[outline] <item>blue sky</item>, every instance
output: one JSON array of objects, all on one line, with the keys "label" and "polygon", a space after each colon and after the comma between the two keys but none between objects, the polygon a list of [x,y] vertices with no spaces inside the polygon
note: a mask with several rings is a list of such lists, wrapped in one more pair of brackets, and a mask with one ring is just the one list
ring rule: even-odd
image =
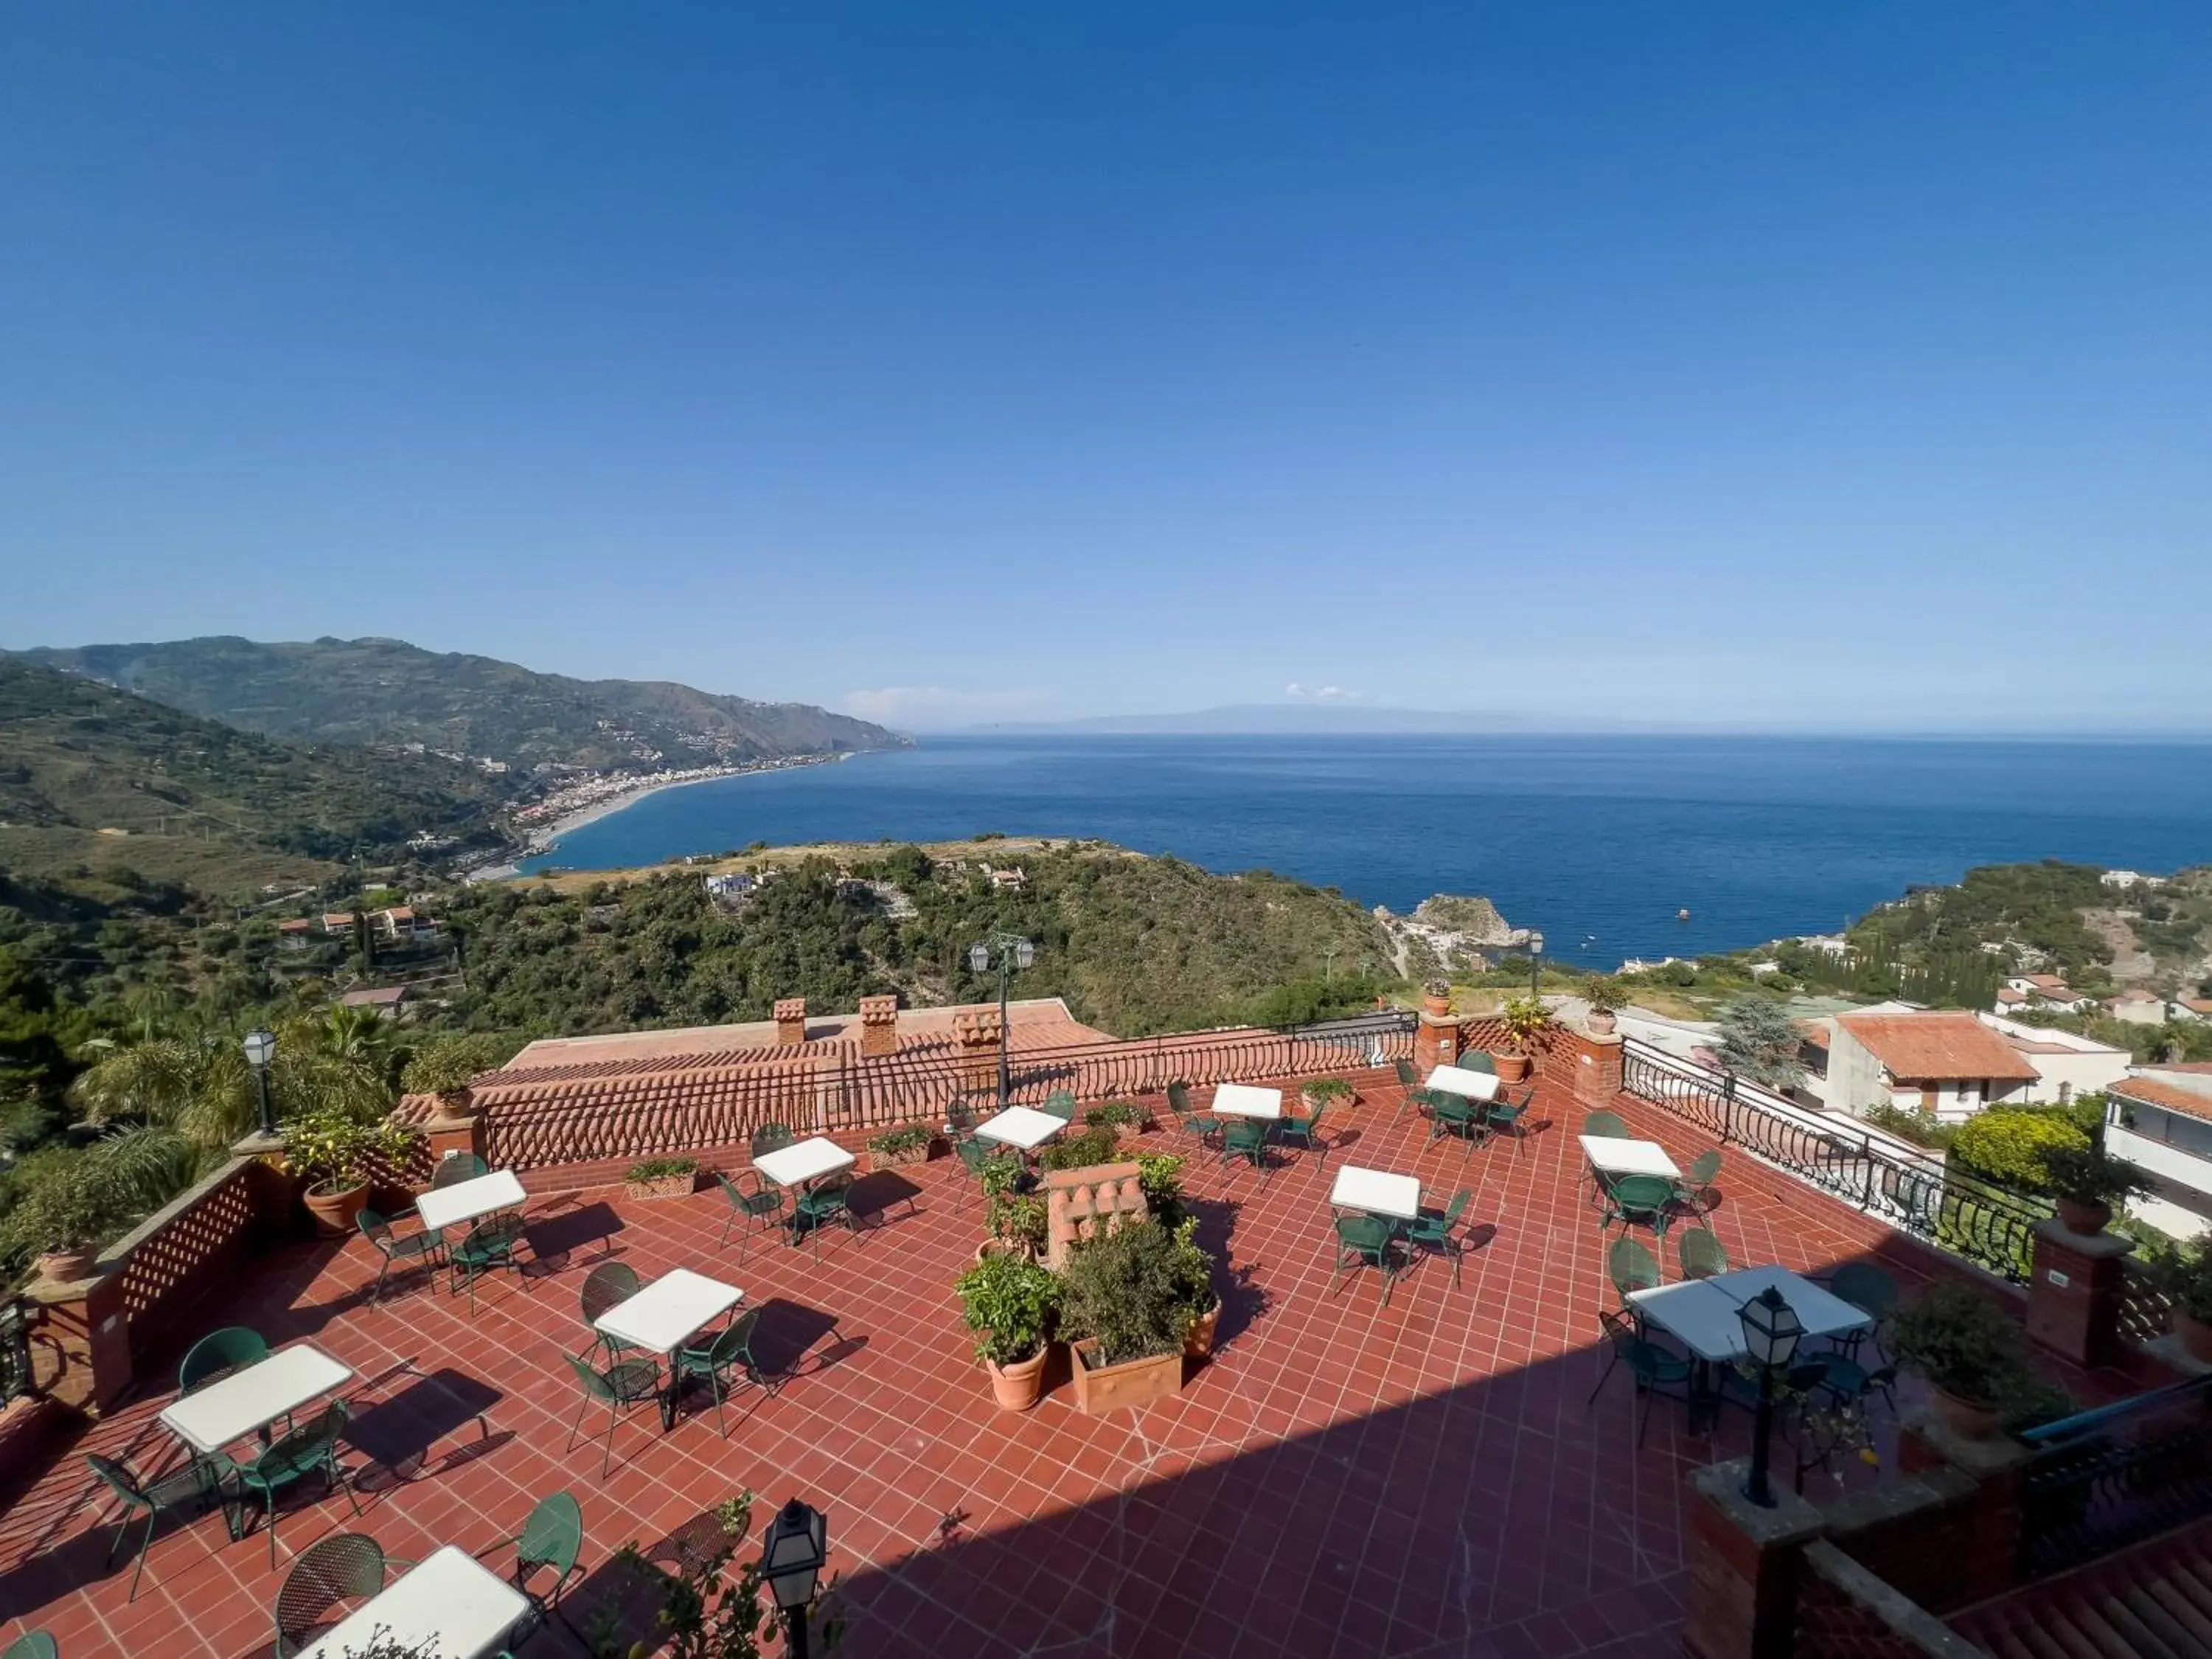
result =
[{"label": "blue sky", "polygon": [[160,6],[21,0],[0,25],[0,643],[380,633],[574,673],[678,678],[715,690],[823,702],[915,727],[1337,695],[1362,702],[1785,728],[2207,729],[2212,692],[2212,8],[2197,4],[1206,6]]}]

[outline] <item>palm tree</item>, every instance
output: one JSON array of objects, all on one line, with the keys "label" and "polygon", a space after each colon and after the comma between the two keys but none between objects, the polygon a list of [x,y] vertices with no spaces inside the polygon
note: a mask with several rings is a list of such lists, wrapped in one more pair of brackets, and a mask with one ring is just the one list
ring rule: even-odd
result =
[{"label": "palm tree", "polygon": [[[250,1131],[258,1117],[258,1090],[236,1035],[208,1030],[115,1047],[74,1083],[70,1092],[89,1123],[133,1121],[173,1128],[203,1150],[222,1151]],[[282,1025],[269,1080],[279,1119],[308,1111],[340,1110],[363,1119],[384,1115],[394,1100],[383,1066],[364,1054],[331,1051],[324,1023],[303,1017]]]}]

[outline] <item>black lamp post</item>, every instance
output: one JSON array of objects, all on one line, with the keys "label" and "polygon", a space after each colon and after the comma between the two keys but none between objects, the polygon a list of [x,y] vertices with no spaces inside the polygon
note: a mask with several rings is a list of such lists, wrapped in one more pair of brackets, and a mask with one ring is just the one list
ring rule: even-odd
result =
[{"label": "black lamp post", "polygon": [[972,945],[969,955],[971,968],[978,975],[988,972],[995,957],[999,970],[999,1001],[1000,1018],[998,1106],[1004,1110],[1009,1103],[1010,1091],[1008,1005],[1010,974],[1017,969],[1026,970],[1034,964],[1035,952],[1033,943],[1024,937],[995,931],[987,939]]},{"label": "black lamp post", "polygon": [[826,1517],[794,1496],[772,1519],[764,1537],[761,1569],[775,1602],[784,1616],[789,1659],[807,1659],[807,1610],[814,1598],[826,1558]]},{"label": "black lamp post", "polygon": [[1530,996],[1533,1000],[1540,995],[1540,966],[1545,941],[1541,933],[1531,931],[1528,939],[1531,975]]},{"label": "black lamp post", "polygon": [[1775,1500],[1769,1481],[1769,1443],[1771,1431],[1774,1378],[1778,1370],[1789,1366],[1804,1332],[1799,1318],[1771,1285],[1739,1308],[1747,1358],[1759,1370],[1759,1393],[1750,1472],[1742,1493],[1749,1502],[1762,1507],[1774,1507]]},{"label": "black lamp post", "polygon": [[257,1081],[260,1136],[272,1139],[277,1133],[270,1083],[270,1067],[276,1045],[276,1036],[265,1028],[257,1027],[245,1036],[241,1046]]}]

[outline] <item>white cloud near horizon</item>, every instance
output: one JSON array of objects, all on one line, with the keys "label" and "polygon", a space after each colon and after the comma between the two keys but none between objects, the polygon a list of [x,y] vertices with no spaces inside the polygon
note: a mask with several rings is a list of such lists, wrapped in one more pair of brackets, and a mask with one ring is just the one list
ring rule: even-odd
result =
[{"label": "white cloud near horizon", "polygon": [[1316,688],[1308,688],[1296,681],[1285,686],[1285,696],[1296,700],[1323,702],[1348,702],[1359,700],[1363,694],[1355,690],[1350,690],[1334,685],[1325,685]]}]

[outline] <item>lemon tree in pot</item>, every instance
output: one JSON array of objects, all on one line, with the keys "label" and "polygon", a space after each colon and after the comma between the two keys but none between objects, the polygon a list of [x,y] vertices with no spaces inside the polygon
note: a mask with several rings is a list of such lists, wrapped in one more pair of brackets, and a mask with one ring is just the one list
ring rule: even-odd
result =
[{"label": "lemon tree in pot", "polygon": [[2030,1374],[2020,1326],[1990,1299],[1962,1284],[1937,1283],[1893,1313],[1882,1340],[1885,1347],[1900,1367],[1923,1376],[1929,1384],[1936,1415],[1966,1438],[1992,1438],[1998,1431],[2000,1403]]},{"label": "lemon tree in pot", "polygon": [[387,1116],[366,1115],[352,1108],[337,1106],[311,1109],[285,1120],[282,1127],[289,1172],[306,1183],[301,1199],[319,1228],[327,1237],[350,1234],[367,1199],[372,1173],[380,1165],[388,1168],[403,1164],[419,1143],[418,1133]]},{"label": "lemon tree in pot", "polygon": [[1181,1389],[1186,1345],[1193,1317],[1191,1279],[1176,1236],[1153,1220],[1132,1221],[1073,1249],[1064,1271],[1062,1318],[1071,1340],[1076,1401],[1079,1410],[1096,1414],[1169,1396]]},{"label": "lemon tree in pot", "polygon": [[2046,1182],[2061,1219],[2075,1233],[2089,1237],[2101,1233],[2111,1219],[2115,1206],[2148,1191],[2144,1172],[2136,1165],[2106,1152],[2100,1142],[2060,1146],[2046,1152],[2043,1160]]},{"label": "lemon tree in pot", "polygon": [[1062,1293],[1057,1276],[1030,1259],[1012,1254],[984,1255],[956,1281],[954,1289],[962,1300],[966,1323],[981,1335],[975,1350],[990,1374],[996,1403],[1006,1409],[1025,1410],[1041,1397],[1048,1346]]},{"label": "lemon tree in pot", "polygon": [[1506,1033],[1505,1051],[1493,1056],[1493,1064],[1502,1083],[1525,1082],[1533,1068],[1539,1038],[1553,1024],[1549,1011],[1539,998],[1525,996],[1508,1000],[1499,1015]]}]

